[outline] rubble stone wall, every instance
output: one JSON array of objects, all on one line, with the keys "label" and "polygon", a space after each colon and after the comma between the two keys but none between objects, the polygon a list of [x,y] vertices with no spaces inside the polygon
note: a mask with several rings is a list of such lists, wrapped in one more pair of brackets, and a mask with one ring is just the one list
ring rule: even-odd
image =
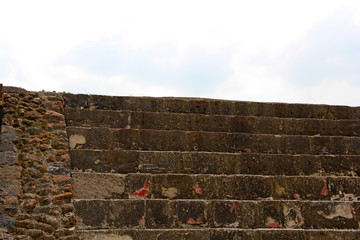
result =
[{"label": "rubble stone wall", "polygon": [[5,87],[0,107],[2,120],[0,150],[0,239],[78,239],[75,235],[76,218],[72,201],[72,189],[71,174],[69,170],[70,160],[64,115],[62,114],[63,108],[63,100],[60,94],[45,92],[30,92],[20,88]]}]

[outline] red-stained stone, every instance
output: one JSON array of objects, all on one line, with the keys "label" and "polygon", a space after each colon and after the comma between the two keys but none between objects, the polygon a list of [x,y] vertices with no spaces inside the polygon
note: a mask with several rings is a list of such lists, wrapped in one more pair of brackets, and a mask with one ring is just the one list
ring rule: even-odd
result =
[{"label": "red-stained stone", "polygon": [[37,200],[35,199],[26,199],[24,202],[24,208],[28,209],[32,209],[35,208],[36,204],[37,204]]},{"label": "red-stained stone", "polygon": [[274,228],[280,228],[280,226],[278,222],[274,220],[274,221],[268,223],[267,226],[267,227]]},{"label": "red-stained stone", "polygon": [[53,196],[53,200],[58,200],[67,199],[71,199],[73,195],[71,192],[67,192]]},{"label": "red-stained stone", "polygon": [[231,209],[233,212],[236,208],[236,205],[235,201],[232,205]]},{"label": "red-stained stone", "polygon": [[28,142],[31,143],[37,143],[41,141],[42,140],[37,137],[35,137],[33,138]]},{"label": "red-stained stone", "polygon": [[58,175],[54,175],[52,178],[52,180],[55,181],[53,182],[57,184],[61,184],[70,183],[71,182],[71,178],[70,176]]},{"label": "red-stained stone", "polygon": [[148,191],[150,184],[149,186],[149,182],[146,180],[144,184],[143,188],[142,188],[137,191],[131,194],[134,196],[145,198],[146,198],[149,190]]},{"label": "red-stained stone", "polygon": [[294,193],[293,196],[295,199],[300,199],[301,198],[300,194],[296,193]]},{"label": "red-stained stone", "polygon": [[197,220],[195,220],[192,218],[187,219],[186,223],[192,225],[196,225],[203,224],[203,222],[202,217],[198,217]]},{"label": "red-stained stone", "polygon": [[41,151],[44,151],[52,149],[52,147],[48,144],[41,144],[39,147]]},{"label": "red-stained stone", "polygon": [[67,192],[71,192],[72,190],[72,185],[70,184],[65,184],[67,185],[63,186],[63,191]]},{"label": "red-stained stone", "polygon": [[326,184],[322,189],[321,191],[321,195],[326,196],[328,195],[328,191],[327,186]]},{"label": "red-stained stone", "polygon": [[144,226],[145,224],[145,217],[143,216],[140,221],[139,224],[139,226]]},{"label": "red-stained stone", "polygon": [[50,123],[56,123],[63,122],[64,120],[64,115],[60,114],[60,113],[53,111],[48,111],[44,114],[43,118],[47,120]]},{"label": "red-stained stone", "polygon": [[200,195],[204,194],[203,193],[203,192],[198,183],[195,183],[195,184],[194,188],[196,193]]}]

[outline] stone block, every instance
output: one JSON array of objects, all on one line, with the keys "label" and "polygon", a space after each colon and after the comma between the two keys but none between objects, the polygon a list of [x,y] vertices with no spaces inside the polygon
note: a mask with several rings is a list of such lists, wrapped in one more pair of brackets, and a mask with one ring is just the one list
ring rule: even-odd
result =
[{"label": "stone block", "polygon": [[78,200],[74,201],[75,209],[76,207],[77,216],[81,219],[79,229],[96,229],[103,228],[101,229],[118,228],[142,228],[145,223],[144,215],[145,211],[145,201],[132,199],[133,200]]},{"label": "stone block", "polygon": [[140,175],[136,174],[129,174],[126,178],[126,193],[128,194],[128,198],[150,198],[152,194],[153,185],[151,177],[151,175],[143,174]]},{"label": "stone block", "polygon": [[[0,152],[0,164],[4,164],[11,165],[17,164],[18,160],[18,154],[16,152],[12,152],[6,151],[8,152]],[[10,149],[13,150],[13,148]],[[2,144],[1,142],[0,144]]]},{"label": "stone block", "polygon": [[2,125],[1,128],[0,140],[2,141],[4,140],[8,140],[13,141],[18,139],[19,138],[14,128],[10,126],[4,125]]},{"label": "stone block", "polygon": [[176,213],[177,219],[177,223],[178,227],[183,228],[188,228],[207,227],[208,225],[208,221],[206,211],[206,202],[202,201],[197,201],[194,200],[190,201],[176,201],[175,204]]},{"label": "stone block", "polygon": [[176,227],[175,222],[176,218],[175,217],[174,206],[174,202],[165,200],[147,200],[146,203],[146,210],[145,227],[148,229],[159,229],[163,228],[168,229]]},{"label": "stone block", "polygon": [[74,172],[72,176],[73,186],[73,193],[75,199],[95,199],[124,198],[125,186],[125,176],[116,174],[87,173],[76,173]]},{"label": "stone block", "polygon": [[13,165],[0,165],[0,180],[4,179],[11,180],[15,180],[20,178],[21,176],[21,172],[22,168],[21,166]]},{"label": "stone block", "polygon": [[89,169],[96,172],[102,172],[131,173],[137,171],[138,159],[139,153],[134,151],[107,150],[100,151],[86,150],[70,150],[71,162],[72,168],[82,169],[87,170]]}]

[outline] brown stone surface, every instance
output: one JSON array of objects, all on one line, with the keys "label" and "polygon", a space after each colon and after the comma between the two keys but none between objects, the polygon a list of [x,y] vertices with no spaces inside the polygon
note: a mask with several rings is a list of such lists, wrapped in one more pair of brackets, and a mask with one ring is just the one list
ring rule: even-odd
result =
[{"label": "brown stone surface", "polygon": [[[246,152],[280,154],[338,154],[355,155],[360,153],[360,137],[324,136],[276,135],[266,134],[229,133],[213,132],[194,132],[176,131],[154,130],[137,130],[127,129],[111,130],[107,128],[88,128],[68,127],[67,130],[70,141],[70,146],[79,149],[117,149],[115,148],[134,150],[176,151],[195,151],[218,152]],[[71,146],[71,138],[82,136],[82,141]]]},{"label": "brown stone surface", "polygon": [[[266,228],[286,228],[321,229],[325,228],[334,229],[358,229],[359,211],[359,202],[352,202],[340,201],[336,202],[324,201],[232,201],[216,200],[209,201],[189,200],[77,200],[75,203],[78,215],[83,219],[82,229],[113,228],[141,228],[144,226],[151,228],[190,228],[209,227],[213,228],[226,227],[231,227],[247,229]],[[128,216],[134,216],[130,218],[121,218],[121,211]],[[143,218],[144,209],[150,215]]]},{"label": "brown stone surface", "polygon": [[301,155],[279,154],[239,153],[216,153],[202,152],[142,151],[114,150],[70,150],[73,168],[101,172],[132,173],[132,172],[155,173],[192,173],[197,174],[201,173],[206,174],[253,174],[276,175],[308,175],[355,176],[360,175],[360,168],[358,168],[358,155]]},{"label": "brown stone surface", "polygon": [[67,108],[65,111],[67,126],[72,126],[95,127],[100,126],[112,128],[145,129],[172,130],[195,131],[230,132],[235,132],[265,134],[311,135],[356,136],[360,136],[360,120],[344,120],[293,118],[280,118],[257,116],[218,115],[191,114],[177,113],[148,112],[138,111],[139,112],[87,109]]},{"label": "brown stone surface", "polygon": [[117,198],[124,197],[125,187],[125,177],[120,175],[115,174],[87,173],[73,173],[73,185],[74,189],[73,194],[74,192],[74,198],[79,199],[100,199]]},{"label": "brown stone surface", "polygon": [[143,228],[145,223],[144,217],[145,207],[145,202],[142,200],[75,200],[74,203],[77,212],[77,216],[81,219],[79,229],[119,228]]},{"label": "brown stone surface", "polygon": [[300,104],[269,103],[245,102],[207,99],[181,98],[164,98],[142,97],[114,97],[94,95],[83,95],[63,94],[67,107],[73,107],[109,110],[120,110],[166,112],[189,113],[214,114],[234,115],[255,116],[285,117],[308,118],[331,119],[359,119],[359,108],[354,107],[322,105]]},{"label": "brown stone surface", "polygon": [[[73,213],[74,209],[70,207],[72,196],[71,187],[71,177],[62,175],[56,175],[54,171],[56,165],[64,169],[69,160],[63,157],[63,154],[54,151],[67,149],[67,138],[65,128],[64,115],[46,108],[45,105],[52,105],[53,99],[43,96],[57,95],[57,101],[61,101],[62,97],[55,93],[38,93],[16,88],[5,88],[4,101],[4,114],[0,147],[0,213],[1,223],[7,222],[3,219],[11,219],[12,223],[5,226],[14,239],[63,239],[71,237],[77,239],[73,232],[67,230],[75,227],[76,221]],[[62,128],[53,128],[49,123],[62,125]],[[66,211],[62,211],[61,204],[67,204]]]},{"label": "brown stone surface", "polygon": [[309,230],[287,229],[266,230],[266,229],[253,230],[235,229],[234,228],[228,229],[211,229],[206,228],[202,229],[190,229],[186,230],[180,229],[150,230],[110,230],[106,231],[102,230],[82,231],[80,233],[81,239],[88,240],[98,239],[99,240],[124,240],[147,239],[151,240],[168,239],[179,239],[183,240],[192,239],[208,239],[212,240],[231,239],[258,240],[262,240],[264,239],[269,240],[273,239],[286,240],[290,239],[299,240],[309,239],[312,240],[326,240],[331,239],[352,240],[357,239],[360,235],[359,231],[347,230]]},{"label": "brown stone surface", "polygon": [[[270,103],[260,103],[184,98],[114,97],[49,93],[45,92],[35,93],[9,87],[4,95],[2,124],[5,131],[1,135],[0,158],[0,189],[0,233],[17,235],[17,239],[77,239],[76,229],[81,230],[79,236],[83,239],[320,239],[359,239],[359,196],[360,108],[340,106]],[[75,170],[71,175],[69,165]]]}]

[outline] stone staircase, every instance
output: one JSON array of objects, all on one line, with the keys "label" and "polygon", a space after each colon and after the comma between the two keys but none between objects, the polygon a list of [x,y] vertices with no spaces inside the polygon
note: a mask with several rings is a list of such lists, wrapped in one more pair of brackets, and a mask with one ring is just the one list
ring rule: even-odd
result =
[{"label": "stone staircase", "polygon": [[80,220],[78,231],[82,239],[286,239],[360,239],[360,109],[342,106],[240,102],[204,99],[177,98],[117,97],[65,94],[65,113],[73,173],[73,190],[76,213]]}]

